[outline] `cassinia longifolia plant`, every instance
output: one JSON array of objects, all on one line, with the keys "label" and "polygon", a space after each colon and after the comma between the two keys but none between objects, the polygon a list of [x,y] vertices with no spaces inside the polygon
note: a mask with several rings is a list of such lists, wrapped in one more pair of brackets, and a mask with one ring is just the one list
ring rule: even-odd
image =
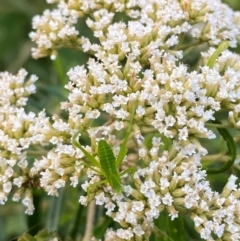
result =
[{"label": "cassinia longifolia plant", "polygon": [[[27,73],[23,68],[15,75],[5,72],[0,73],[0,119],[0,202],[3,206],[10,198],[14,201],[21,201],[26,208],[26,213],[31,215],[34,211],[32,190],[37,187],[43,190],[49,195],[58,196],[59,190],[69,184],[76,188],[82,188],[86,193],[78,199],[81,205],[87,205],[92,201],[104,207],[105,213],[120,226],[106,230],[104,240],[108,241],[129,240],[149,240],[154,228],[154,222],[164,210],[172,220],[178,219],[182,212],[192,220],[195,228],[203,240],[223,240],[236,241],[240,240],[240,190],[236,176],[229,174],[229,178],[222,192],[213,191],[206,176],[225,170],[232,165],[239,166],[239,157],[236,152],[239,141],[240,119],[240,55],[233,52],[240,39],[240,14],[218,0],[119,0],[47,0],[48,3],[55,3],[56,7],[51,10],[45,10],[41,16],[35,16],[32,22],[33,30],[29,35],[35,46],[32,51],[33,59],[48,56],[54,61],[60,47],[69,47],[90,55],[86,65],[76,66],[68,71],[69,82],[65,86],[69,93],[66,101],[61,103],[61,108],[68,113],[66,120],[58,116],[47,117],[44,110],[39,113],[26,112],[24,108],[30,95],[36,92],[35,83],[37,76],[27,77]],[[219,156],[226,161],[217,166],[214,159],[210,168],[202,163],[208,156],[208,150],[202,146],[203,140],[216,138],[216,134],[226,143],[227,151]],[[45,148],[48,153],[32,163],[28,162],[28,153],[31,148],[40,146]],[[87,28],[93,33],[91,38],[82,35],[81,30],[76,27],[79,19],[85,19]],[[197,64],[191,66],[185,61],[193,49],[200,54]],[[220,120],[219,111],[227,112],[227,118]],[[230,134],[229,128],[236,130]],[[87,141],[82,141],[87,136]]]}]

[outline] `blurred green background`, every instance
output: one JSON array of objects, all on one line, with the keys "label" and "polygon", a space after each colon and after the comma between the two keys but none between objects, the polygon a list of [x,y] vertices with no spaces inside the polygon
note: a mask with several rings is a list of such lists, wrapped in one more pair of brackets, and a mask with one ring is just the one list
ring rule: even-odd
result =
[{"label": "blurred green background", "polygon": [[[52,115],[53,113],[62,114],[59,107],[59,103],[67,98],[67,94],[63,87],[67,81],[66,73],[71,67],[85,63],[87,56],[73,50],[65,49],[60,50],[58,60],[53,62],[48,57],[36,60],[31,58],[30,50],[33,45],[29,39],[28,35],[31,30],[31,20],[34,15],[41,14],[44,10],[53,6],[48,4],[43,0],[0,0],[0,72],[4,71],[8,71],[14,74],[22,67],[26,69],[31,74],[35,74],[40,78],[37,82],[37,93],[29,98],[28,110],[37,112],[45,108],[48,115]],[[49,197],[38,189],[34,194],[34,201],[37,209],[33,216],[28,216],[24,215],[24,208],[21,204],[17,204],[10,201],[5,205],[0,207],[0,241],[17,240],[13,238],[20,235],[24,232],[28,232],[34,234],[38,231],[46,227],[51,231],[56,230],[64,240],[77,240],[78,235],[83,233],[85,226],[87,209],[78,206],[78,199],[80,195],[80,189],[68,187],[61,192],[59,198],[55,198]],[[98,209],[96,215],[98,222],[95,226],[94,232],[103,233],[107,226],[111,224],[111,219],[105,217],[102,209]],[[227,179],[228,175],[216,175],[212,181],[213,185],[216,190],[220,190]],[[188,219],[186,223],[189,233],[188,240],[201,240],[193,229]],[[240,9],[240,0],[229,0],[224,2],[226,2],[235,9]],[[213,151],[216,146],[213,145]]]}]

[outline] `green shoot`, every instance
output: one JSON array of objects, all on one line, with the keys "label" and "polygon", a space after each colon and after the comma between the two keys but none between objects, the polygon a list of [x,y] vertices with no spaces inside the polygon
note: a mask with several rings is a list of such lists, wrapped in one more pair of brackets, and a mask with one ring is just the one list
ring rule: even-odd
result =
[{"label": "green shoot", "polygon": [[209,68],[213,68],[214,64],[215,64],[216,60],[220,54],[224,51],[229,47],[229,43],[226,41],[225,41],[221,43],[212,55],[209,60],[207,64],[207,65]]},{"label": "green shoot", "polygon": [[[118,168],[120,166],[124,159],[127,153],[127,147],[126,149],[127,142],[130,136],[133,123],[134,115],[136,107],[136,104],[132,110],[130,118],[130,124],[120,148],[120,150],[117,157],[114,156],[112,149],[108,143],[104,140],[100,140],[98,143],[98,155],[99,161],[94,158],[91,154],[84,149],[77,139],[79,132],[78,132],[73,136],[73,140],[72,141],[73,145],[81,150],[84,154],[87,159],[88,159],[92,166],[91,166],[87,164],[86,166],[90,168],[99,174],[105,177],[106,180],[116,193],[121,193],[122,191],[121,178],[121,174],[123,174],[124,173],[119,173]],[[99,169],[100,170],[96,170],[95,167]],[[101,183],[103,183],[102,180]]]}]

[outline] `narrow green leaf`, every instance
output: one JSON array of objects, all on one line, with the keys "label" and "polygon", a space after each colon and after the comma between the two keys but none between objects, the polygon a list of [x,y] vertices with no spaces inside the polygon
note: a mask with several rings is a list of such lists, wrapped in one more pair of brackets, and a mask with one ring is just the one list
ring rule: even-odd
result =
[{"label": "narrow green leaf", "polygon": [[76,140],[79,134],[79,132],[78,132],[73,136],[72,141],[73,145],[81,150],[91,163],[92,165],[96,167],[101,168],[101,167],[98,161],[89,153],[82,147],[80,143]]},{"label": "narrow green leaf", "polygon": [[225,41],[221,43],[212,55],[209,60],[207,64],[207,65],[209,68],[213,68],[214,64],[215,64],[216,60],[221,53],[229,47],[229,42]]},{"label": "narrow green leaf", "polygon": [[127,153],[127,149],[126,146],[127,142],[132,130],[131,130],[132,128],[134,116],[136,108],[137,103],[136,100],[132,109],[130,120],[130,123],[124,139],[121,145],[119,153],[116,160],[116,165],[118,168],[121,164],[123,160]]},{"label": "narrow green leaf", "polygon": [[[221,128],[217,128],[218,131],[226,142],[227,143],[229,159],[222,167],[218,168],[208,168],[207,170],[207,174],[215,174],[223,172],[230,168],[233,164],[236,158],[237,151],[236,149],[236,145],[234,140],[232,136],[228,131],[227,129]],[[215,121],[211,121],[215,124],[223,124],[218,120],[216,119]]]},{"label": "narrow green leaf", "polygon": [[[126,145],[126,143],[122,143],[122,145],[121,145],[119,153],[116,159],[116,165],[118,168],[121,164],[128,151],[128,149],[123,145]],[[124,141],[127,140],[126,138]]]}]

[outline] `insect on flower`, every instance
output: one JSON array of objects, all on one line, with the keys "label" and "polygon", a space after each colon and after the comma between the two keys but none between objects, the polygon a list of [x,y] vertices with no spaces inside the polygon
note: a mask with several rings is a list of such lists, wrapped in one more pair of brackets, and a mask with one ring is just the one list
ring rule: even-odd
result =
[{"label": "insect on flower", "polygon": [[[135,110],[135,105],[131,113],[130,120],[130,124],[128,128],[124,139],[121,145],[120,150],[117,157],[114,156],[112,149],[108,143],[104,140],[100,140],[98,143],[98,154],[99,162],[88,152],[84,149],[77,139],[79,132],[74,135],[72,141],[73,145],[81,150],[84,154],[87,159],[88,159],[92,166],[85,163],[86,166],[95,171],[99,174],[105,177],[105,180],[99,182],[92,185],[97,185],[103,183],[108,182],[113,189],[116,193],[122,193],[121,176],[127,172],[131,170],[129,169],[120,173],[119,173],[118,169],[125,157],[128,151],[126,147],[127,142],[131,133],[131,128],[132,128]],[[97,170],[93,167],[96,167],[100,170]]]}]

